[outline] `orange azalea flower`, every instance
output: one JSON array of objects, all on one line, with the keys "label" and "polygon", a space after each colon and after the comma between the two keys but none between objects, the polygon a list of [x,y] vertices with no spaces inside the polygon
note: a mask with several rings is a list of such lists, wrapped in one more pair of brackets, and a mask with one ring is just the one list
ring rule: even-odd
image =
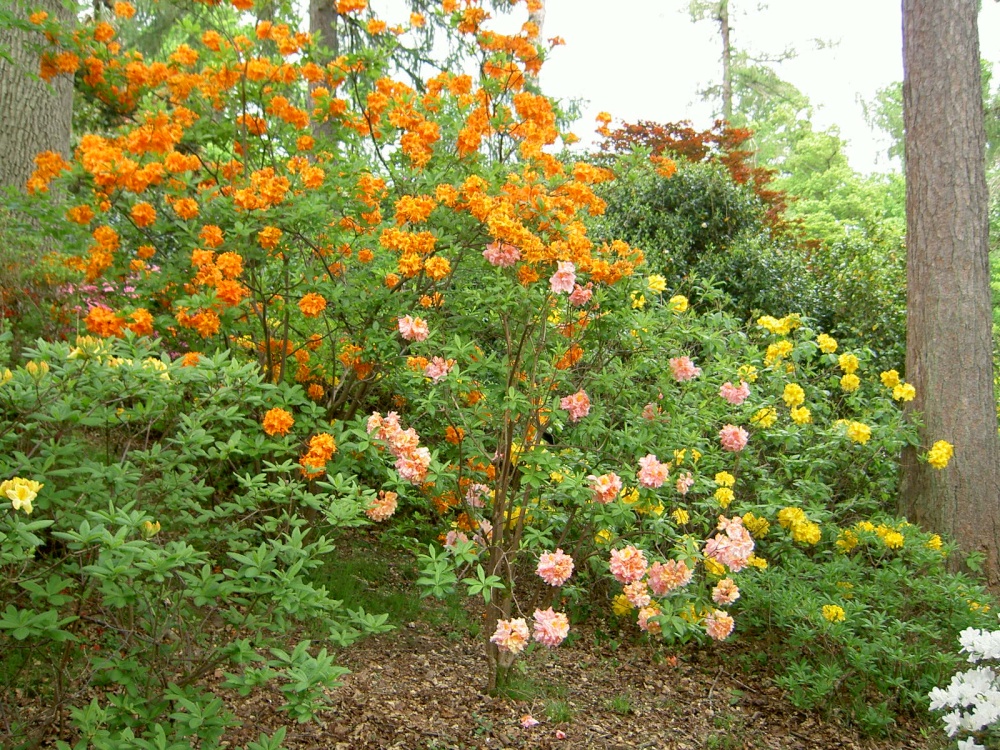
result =
[{"label": "orange azalea flower", "polygon": [[94,27],[93,33],[93,37],[97,42],[106,43],[110,41],[114,38],[116,32],[113,26],[106,22],[101,22]]},{"label": "orange azalea flower", "polygon": [[127,328],[137,335],[142,336],[151,336],[154,332],[152,315],[145,308],[139,308],[132,312],[130,316],[132,323],[127,324]]},{"label": "orange azalea flower", "polygon": [[394,273],[390,273],[385,276],[384,282],[386,287],[390,289],[396,287],[400,282],[400,277]]},{"label": "orange azalea flower", "polygon": [[447,442],[457,445],[464,439],[465,431],[460,427],[456,428],[450,425],[446,427],[445,436]]},{"label": "orange azalea flower", "polygon": [[307,394],[309,398],[315,401],[320,401],[323,397],[325,393],[323,386],[317,383],[312,383],[307,390]]},{"label": "orange azalea flower", "polygon": [[120,240],[118,233],[112,228],[106,225],[98,227],[93,231],[92,235],[100,247],[110,252],[119,248]]},{"label": "orange azalea flower", "polygon": [[300,299],[298,305],[304,316],[308,318],[313,318],[317,317],[324,311],[327,306],[327,301],[322,295],[315,293],[308,293]]},{"label": "orange azalea flower", "polygon": [[84,320],[88,330],[96,335],[104,337],[118,337],[122,335],[124,321],[109,309],[100,307],[93,307]]},{"label": "orange azalea flower", "polygon": [[276,407],[267,411],[263,417],[262,424],[265,433],[270,436],[279,435],[283,436],[289,432],[294,424],[294,418],[289,412],[280,408]]},{"label": "orange azalea flower", "polygon": [[243,271],[243,260],[241,256],[234,252],[224,252],[219,255],[215,261],[215,265],[225,278],[234,279],[241,275]]},{"label": "orange azalea flower", "polygon": [[83,205],[75,206],[67,211],[66,217],[69,221],[83,225],[87,225],[94,218],[95,214],[92,208],[88,205]]},{"label": "orange azalea flower", "polygon": [[449,260],[438,255],[427,260],[425,264],[425,274],[437,282],[443,279],[452,271]]},{"label": "orange azalea flower", "polygon": [[363,264],[370,263],[374,258],[374,254],[372,250],[368,248],[364,248],[358,252],[358,261]]},{"label": "orange azalea flower", "polygon": [[156,217],[156,212],[153,206],[146,202],[135,203],[131,210],[131,216],[136,225],[140,227],[147,227],[155,223]]},{"label": "orange azalea flower", "polygon": [[199,238],[208,248],[215,248],[223,244],[224,239],[222,229],[215,225],[204,225],[199,234]]},{"label": "orange azalea flower", "polygon": [[188,198],[183,198],[174,202],[173,208],[178,217],[184,220],[189,220],[195,218],[199,213],[199,208],[197,203],[194,199]]},{"label": "orange azalea flower", "polygon": [[258,244],[263,248],[270,250],[276,249],[283,233],[278,227],[268,226],[257,233]]},{"label": "orange azalea flower", "polygon": [[182,367],[192,367],[197,365],[201,358],[201,354],[198,352],[187,352],[182,358],[181,363]]},{"label": "orange azalea flower", "polygon": [[354,12],[360,12],[365,10],[368,6],[368,0],[338,0],[336,5],[338,14],[344,14]]},{"label": "orange azalea flower", "polygon": [[154,247],[150,245],[142,245],[137,248],[136,253],[140,259],[147,260],[153,256],[156,251]]}]

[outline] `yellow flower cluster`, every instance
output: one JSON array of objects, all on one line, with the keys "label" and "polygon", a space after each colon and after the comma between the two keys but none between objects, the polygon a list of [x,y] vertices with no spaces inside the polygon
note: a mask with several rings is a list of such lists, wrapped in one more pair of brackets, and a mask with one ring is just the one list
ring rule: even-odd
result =
[{"label": "yellow flower cluster", "polygon": [[816,545],[821,539],[821,530],[819,525],[809,520],[801,508],[787,507],[778,512],[779,524],[791,532],[793,541]]},{"label": "yellow flower cluster", "polygon": [[715,491],[714,495],[721,508],[726,509],[731,504],[734,499],[734,494],[733,490],[727,487],[720,487]]},{"label": "yellow flower cluster", "polygon": [[787,335],[793,330],[801,325],[800,315],[796,314],[791,314],[779,319],[766,315],[758,319],[757,323],[771,333],[776,335],[783,336]]},{"label": "yellow flower cluster", "polygon": [[684,312],[688,309],[689,301],[684,295],[676,295],[671,297],[668,304],[670,309],[674,312],[679,314]]},{"label": "yellow flower cluster", "polygon": [[854,442],[861,444],[865,444],[871,437],[871,429],[863,423],[841,419],[835,422],[835,426],[840,427],[845,427],[847,437]]},{"label": "yellow flower cluster", "polygon": [[785,338],[769,345],[765,353],[764,364],[769,367],[786,357],[791,353],[794,347],[792,343]]},{"label": "yellow flower cluster", "polygon": [[824,605],[822,608],[822,615],[828,622],[843,622],[845,619],[845,611],[838,605]]},{"label": "yellow flower cluster", "polygon": [[954,446],[945,440],[938,440],[933,444],[932,448],[928,451],[927,458],[929,464],[934,468],[940,470],[945,468],[954,454]]},{"label": "yellow flower cluster", "polygon": [[795,383],[789,383],[785,385],[783,392],[783,399],[788,407],[792,408],[802,405],[805,399],[805,393],[801,386]]},{"label": "yellow flower cluster", "polygon": [[828,335],[826,334],[819,334],[816,340],[819,347],[820,351],[826,354],[831,354],[835,352],[838,346],[837,341]]},{"label": "yellow flower cluster", "polygon": [[800,406],[790,410],[790,416],[795,423],[801,425],[811,423],[812,419],[810,410],[804,406]]},{"label": "yellow flower cluster", "polygon": [[673,511],[671,515],[677,525],[684,525],[688,523],[690,519],[690,515],[687,510],[678,508]]},{"label": "yellow flower cluster", "polygon": [[731,473],[724,471],[717,473],[714,478],[716,484],[721,487],[733,487],[735,483],[735,478]]},{"label": "yellow flower cluster", "polygon": [[766,407],[757,411],[751,418],[751,423],[765,429],[773,426],[777,418],[777,412],[775,408],[771,407]]},{"label": "yellow flower cluster", "polygon": [[44,485],[36,481],[18,477],[0,482],[0,495],[10,500],[14,510],[20,510],[29,515],[33,512],[33,502]]},{"label": "yellow flower cluster", "polygon": [[859,366],[858,358],[853,354],[847,353],[839,355],[838,363],[841,370],[848,374],[851,374],[856,372]]},{"label": "yellow flower cluster", "polygon": [[752,512],[747,512],[742,516],[743,525],[756,540],[764,537],[769,533],[770,527],[769,523],[765,518],[756,516]]}]

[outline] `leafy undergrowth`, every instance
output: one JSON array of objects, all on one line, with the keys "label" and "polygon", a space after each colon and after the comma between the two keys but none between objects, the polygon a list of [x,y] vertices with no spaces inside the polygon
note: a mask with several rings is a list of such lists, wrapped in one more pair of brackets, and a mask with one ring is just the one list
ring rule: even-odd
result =
[{"label": "leafy undergrowth", "polygon": [[[558,649],[537,648],[520,660],[504,696],[490,697],[484,690],[486,670],[477,616],[463,609],[459,600],[420,599],[411,555],[395,546],[386,546],[373,533],[357,530],[341,540],[326,571],[330,592],[368,610],[388,612],[395,631],[366,639],[338,653],[338,662],[352,669],[315,723],[295,724],[277,709],[282,700],[276,691],[259,690],[246,698],[216,690],[244,725],[226,738],[238,746],[286,726],[285,748],[640,748],[863,748],[867,750],[946,747],[942,732],[918,721],[894,726],[888,739],[866,738],[849,726],[849,717],[797,710],[789,704],[765,667],[748,670],[754,643],[690,645],[677,649],[648,642],[634,629],[611,631],[593,622],[574,623],[571,638]],[[531,728],[521,726],[526,714],[539,722]]]}]

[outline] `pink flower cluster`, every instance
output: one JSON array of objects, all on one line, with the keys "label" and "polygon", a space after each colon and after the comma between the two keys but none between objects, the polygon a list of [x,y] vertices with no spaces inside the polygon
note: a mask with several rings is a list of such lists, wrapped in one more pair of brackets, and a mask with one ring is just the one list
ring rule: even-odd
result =
[{"label": "pink flower cluster", "polygon": [[569,412],[569,417],[572,422],[577,422],[588,415],[591,404],[588,396],[585,391],[581,389],[577,393],[561,398],[560,403],[560,408]]},{"label": "pink flower cluster", "polygon": [[429,378],[436,384],[445,378],[455,364],[454,360],[446,360],[439,356],[435,356],[424,368],[424,375]]},{"label": "pink flower cluster", "polygon": [[471,507],[476,508],[480,508],[484,507],[484,498],[488,496],[491,490],[489,486],[481,483],[472,483],[469,487],[466,493],[465,498],[466,503]]},{"label": "pink flower cluster", "polygon": [[622,489],[622,480],[616,473],[613,472],[599,476],[591,475],[587,477],[590,482],[590,487],[593,493],[595,501],[602,504],[608,504],[615,500],[618,496]]},{"label": "pink flower cluster", "polygon": [[668,478],[669,474],[669,464],[659,462],[656,456],[652,454],[648,454],[639,460],[640,469],[636,476],[641,486],[648,488],[653,489],[661,487]]},{"label": "pink flower cluster", "polygon": [[693,571],[682,561],[668,560],[663,564],[655,561],[648,571],[648,582],[650,588],[656,596],[664,596],[675,589],[685,586],[692,580]]},{"label": "pink flower cluster", "polygon": [[746,446],[749,435],[745,429],[731,424],[727,424],[720,430],[719,435],[720,441],[723,449],[733,452],[739,452]]},{"label": "pink flower cluster", "polygon": [[628,545],[623,550],[612,549],[610,555],[610,570],[613,576],[621,583],[626,584],[641,580],[647,572],[647,560],[643,552],[632,545]]},{"label": "pink flower cluster", "polygon": [[555,294],[573,292],[576,281],[575,266],[572,262],[562,261],[558,263],[557,271],[549,278],[551,291]]},{"label": "pink flower cluster", "polygon": [[694,362],[687,356],[680,356],[682,357],[670,358],[669,363],[674,379],[679,382],[691,380],[701,375],[702,370],[694,365]]},{"label": "pink flower cluster", "polygon": [[660,410],[659,405],[654,402],[650,402],[645,405],[642,412],[642,418],[648,420],[654,420],[659,416]]},{"label": "pink flower cluster", "polygon": [[588,282],[585,288],[576,284],[568,299],[569,303],[574,306],[579,307],[586,305],[592,297],[592,282]]},{"label": "pink flower cluster", "polygon": [[397,324],[399,332],[406,341],[422,341],[426,340],[429,334],[429,329],[425,320],[421,318],[408,315],[398,318]]},{"label": "pink flower cluster", "polygon": [[741,380],[738,387],[727,381],[720,388],[720,396],[729,403],[736,406],[740,405],[749,397],[750,391],[749,385],[744,381]]},{"label": "pink flower cluster", "polygon": [[419,446],[419,437],[413,428],[402,430],[397,412],[389,412],[384,418],[376,411],[368,418],[367,429],[369,434],[377,433],[375,437],[386,442],[396,459],[395,468],[401,477],[414,484],[421,484],[426,477],[430,462],[430,451],[425,447]]},{"label": "pink flower cluster", "polygon": [[679,476],[676,482],[676,489],[679,494],[686,495],[694,483],[694,479],[690,472],[685,472]]},{"label": "pink flower cluster", "polygon": [[712,598],[715,603],[721,605],[729,605],[736,601],[740,596],[740,591],[732,579],[727,577],[719,581],[714,588],[712,594]]},{"label": "pink flower cluster", "polygon": [[547,583],[552,586],[560,586],[570,578],[574,569],[574,562],[571,556],[565,553],[558,547],[555,552],[545,552],[540,555],[536,573]]},{"label": "pink flower cluster", "polygon": [[548,647],[556,647],[567,637],[569,630],[569,622],[566,613],[556,612],[550,607],[545,610],[535,609],[534,614],[534,623],[533,632],[534,640]]},{"label": "pink flower cluster", "polygon": [[378,497],[370,502],[365,509],[365,514],[372,520],[378,522],[386,520],[393,515],[397,507],[397,493],[383,490],[379,492]]},{"label": "pink flower cluster", "polygon": [[715,610],[705,618],[705,626],[707,634],[712,638],[719,641],[723,640],[731,634],[734,628],[734,621],[732,617],[722,610]]},{"label": "pink flower cluster", "polygon": [[[569,621],[566,615],[549,608],[545,610],[536,609],[534,613],[533,636],[535,641],[549,647],[558,646],[567,637],[569,630]],[[508,620],[499,620],[495,631],[490,640],[497,645],[500,650],[515,654],[522,652],[529,642],[529,630],[524,617]]]},{"label": "pink flower cluster", "polygon": [[742,518],[735,516],[728,520],[725,516],[720,516],[717,528],[725,533],[718,534],[707,541],[703,552],[706,557],[711,557],[733,572],[738,572],[746,566],[755,546],[752,537],[743,525]]},{"label": "pink flower cluster", "polygon": [[496,267],[511,267],[521,258],[520,253],[518,248],[512,244],[495,242],[487,245],[483,255],[490,264]]},{"label": "pink flower cluster", "polygon": [[645,607],[651,604],[651,598],[649,594],[649,589],[646,582],[638,580],[624,586],[623,593],[634,608],[640,608]]}]

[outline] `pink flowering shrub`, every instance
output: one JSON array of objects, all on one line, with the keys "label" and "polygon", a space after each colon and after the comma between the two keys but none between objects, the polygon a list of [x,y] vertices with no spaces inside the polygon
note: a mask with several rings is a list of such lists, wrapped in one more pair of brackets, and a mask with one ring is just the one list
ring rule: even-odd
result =
[{"label": "pink flowering shrub", "polygon": [[670,358],[669,363],[674,379],[679,382],[683,382],[695,379],[702,373],[701,369],[695,366],[693,361],[687,356],[680,356],[682,357]]},{"label": "pink flowering shrub", "polygon": [[617,498],[622,489],[622,482],[620,477],[616,474],[612,472],[599,476],[591,475],[587,477],[593,492],[594,500],[599,503],[604,504],[610,503]]},{"label": "pink flowering shrub", "polygon": [[572,422],[578,422],[589,414],[591,403],[586,391],[581,390],[571,395],[564,397],[560,400],[560,408],[569,412],[569,417]]},{"label": "pink flowering shrub", "polygon": [[561,586],[570,578],[574,569],[574,563],[572,557],[564,553],[560,548],[553,552],[545,552],[540,555],[536,573],[547,583],[552,586]]},{"label": "pink flowering shrub", "polygon": [[656,489],[662,486],[668,478],[669,474],[669,464],[661,463],[654,454],[648,454],[639,460],[640,469],[637,475],[638,482],[642,486],[651,489]]},{"label": "pink flowering shrub", "polygon": [[733,452],[740,452],[746,445],[749,437],[749,433],[744,428],[733,425],[726,425],[720,430],[719,435],[720,443],[725,450]]}]

